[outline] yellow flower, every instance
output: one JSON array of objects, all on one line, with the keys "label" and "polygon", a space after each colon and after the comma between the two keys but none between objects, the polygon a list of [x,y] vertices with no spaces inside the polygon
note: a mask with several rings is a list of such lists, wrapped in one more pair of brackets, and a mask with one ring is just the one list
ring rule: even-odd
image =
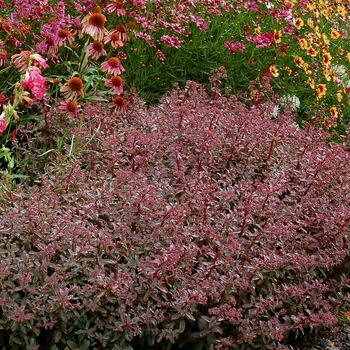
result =
[{"label": "yellow flower", "polygon": [[324,76],[327,81],[330,81],[332,77],[331,72],[329,69],[325,68],[323,71]]},{"label": "yellow flower", "polygon": [[337,118],[338,116],[338,111],[336,107],[334,106],[333,105],[330,109],[330,113],[333,118]]},{"label": "yellow flower", "polygon": [[[301,68],[302,67],[304,63],[303,59],[299,56],[296,55],[292,57],[294,57],[294,62],[298,68]],[[350,54],[349,57],[350,59]]]},{"label": "yellow flower", "polygon": [[315,83],[313,79],[309,77],[306,82],[312,89],[314,89]]},{"label": "yellow flower", "polygon": [[278,77],[279,75],[278,71],[275,65],[271,65],[269,68],[269,70],[272,76],[274,77]]},{"label": "yellow flower", "polygon": [[339,55],[343,55],[345,51],[344,50],[342,47],[338,47],[338,51]]},{"label": "yellow flower", "polygon": [[307,49],[308,45],[308,43],[306,39],[304,38],[303,38],[299,40],[299,44],[301,49]]},{"label": "yellow flower", "polygon": [[345,17],[346,15],[346,11],[344,6],[342,5],[341,5],[337,7],[337,11],[338,13],[341,17]]},{"label": "yellow flower", "polygon": [[335,40],[339,38],[340,37],[340,33],[333,28],[332,27],[331,34],[331,38]]},{"label": "yellow flower", "polygon": [[322,39],[325,45],[329,45],[330,43],[330,42],[326,34],[324,33],[322,33]]},{"label": "yellow flower", "polygon": [[312,29],[314,28],[314,24],[312,19],[310,18],[308,18],[307,21],[308,26]]},{"label": "yellow flower", "polygon": [[328,21],[329,17],[329,14],[327,9],[323,9],[321,12],[322,16],[326,18]]},{"label": "yellow flower", "polygon": [[311,46],[307,48],[307,54],[313,57],[316,57],[318,53],[312,46]]},{"label": "yellow flower", "polygon": [[281,37],[282,33],[280,29],[279,31],[274,30],[274,39],[275,43],[280,43],[281,41]]},{"label": "yellow flower", "polygon": [[326,66],[328,66],[329,65],[332,58],[332,57],[329,52],[327,52],[322,55],[323,60],[323,64]]},{"label": "yellow flower", "polygon": [[344,98],[343,97],[341,90],[338,90],[336,94],[336,99],[337,97],[338,102],[342,102],[340,101]]},{"label": "yellow flower", "polygon": [[316,99],[319,100],[320,98],[324,98],[326,97],[326,93],[327,89],[325,84],[317,84],[317,85],[314,91]]},{"label": "yellow flower", "polygon": [[299,18],[296,18],[295,22],[295,26],[298,30],[299,29],[304,25],[304,22],[302,18],[298,17]]},{"label": "yellow flower", "polygon": [[309,64],[305,63],[303,65],[304,72],[308,75],[312,74],[312,71],[308,68],[310,68]]},{"label": "yellow flower", "polygon": [[350,52],[348,52],[346,56],[347,59],[350,63]]},{"label": "yellow flower", "polygon": [[289,77],[292,73],[292,69],[290,67],[286,67],[285,70],[287,73]]}]

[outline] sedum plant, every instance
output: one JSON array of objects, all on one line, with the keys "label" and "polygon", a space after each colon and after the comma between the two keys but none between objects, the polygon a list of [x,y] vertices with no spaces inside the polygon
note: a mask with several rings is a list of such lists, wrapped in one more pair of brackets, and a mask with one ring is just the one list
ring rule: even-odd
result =
[{"label": "sedum plant", "polygon": [[[40,158],[30,144],[18,145],[18,152],[34,166],[37,176],[34,183],[22,182],[15,191],[4,179],[2,186],[1,206],[3,213],[0,223],[1,236],[0,293],[0,346],[13,349],[254,349],[288,349],[288,336],[303,333],[304,328],[336,328],[337,315],[350,301],[349,183],[349,157],[347,141],[343,145],[327,143],[328,134],[308,123],[301,129],[293,123],[293,115],[287,105],[283,114],[270,118],[276,104],[267,77],[261,84],[253,81],[254,98],[249,95],[227,96],[218,87],[226,74],[222,68],[211,77],[212,92],[190,80],[182,90],[176,84],[173,90],[162,98],[159,105],[149,108],[134,92],[126,96],[130,102],[127,110],[112,113],[99,102],[86,102],[79,113],[81,124],[77,125],[62,117],[58,110],[49,110],[50,137],[61,146],[47,153],[46,166],[40,165]],[[34,136],[42,132],[33,128]]]}]

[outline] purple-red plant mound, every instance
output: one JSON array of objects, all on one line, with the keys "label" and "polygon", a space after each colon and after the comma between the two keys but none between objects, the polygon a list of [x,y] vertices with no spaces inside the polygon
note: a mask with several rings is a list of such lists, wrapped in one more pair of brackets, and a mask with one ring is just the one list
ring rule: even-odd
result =
[{"label": "purple-red plant mound", "polygon": [[48,166],[35,185],[11,190],[4,187],[1,195],[0,304],[0,345],[15,349],[181,349],[217,349],[284,348],[283,342],[289,333],[319,326],[335,327],[337,312],[350,301],[350,211],[350,156],[344,146],[327,143],[327,134],[309,125],[300,130],[293,122],[293,116],[287,111],[273,120],[271,116],[274,105],[269,102],[248,107],[235,97],[209,97],[201,85],[189,81],[184,91],[176,88],[155,107],[148,108],[135,95],[126,112],[113,115],[97,103],[83,105],[82,126],[76,127],[52,110],[49,116],[51,137],[63,139],[70,133],[65,146],[48,154]]}]

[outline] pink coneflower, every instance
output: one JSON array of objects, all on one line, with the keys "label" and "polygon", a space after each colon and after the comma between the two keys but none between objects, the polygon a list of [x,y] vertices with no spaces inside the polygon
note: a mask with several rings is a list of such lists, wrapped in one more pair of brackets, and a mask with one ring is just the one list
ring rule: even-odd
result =
[{"label": "pink coneflower", "polygon": [[81,106],[77,104],[76,101],[63,101],[60,103],[59,110],[60,110],[64,113],[69,113],[73,116],[77,115],[78,110],[80,107]]},{"label": "pink coneflower", "polygon": [[21,53],[13,55],[11,58],[11,61],[12,65],[16,67],[21,74],[24,74],[27,69],[30,62],[30,55],[32,54],[31,51],[22,51]]},{"label": "pink coneflower", "polygon": [[124,44],[120,37],[121,36],[117,33],[116,29],[114,29],[109,32],[109,34],[104,38],[104,42],[105,44],[109,42],[110,42],[112,47],[115,49],[119,46],[124,46]]},{"label": "pink coneflower", "polygon": [[126,100],[122,97],[119,96],[114,98],[111,100],[113,101],[108,104],[109,109],[110,108],[114,108],[114,111],[125,111],[126,109],[126,104],[127,104]]},{"label": "pink coneflower", "polygon": [[7,51],[3,48],[0,48],[0,67],[5,65],[7,58],[8,60],[8,55]]},{"label": "pink coneflower", "polygon": [[60,89],[61,92],[65,93],[65,97],[68,99],[73,98],[77,98],[80,94],[80,96],[84,97],[83,86],[83,81],[78,77],[72,77],[67,83],[63,85]]},{"label": "pink coneflower", "polygon": [[100,41],[103,39],[104,35],[106,35],[108,32],[104,26],[106,22],[106,17],[102,14],[98,13],[94,13],[92,14],[87,14],[82,21],[82,33],[86,33],[90,35],[93,39]]},{"label": "pink coneflower", "polygon": [[117,16],[126,16],[126,11],[123,6],[123,2],[119,0],[117,0],[107,5],[106,8],[109,14],[110,13],[116,12]]},{"label": "pink coneflower", "polygon": [[71,46],[73,44],[74,38],[73,36],[68,30],[64,29],[60,29],[57,33],[58,40],[57,42],[58,46],[65,46],[67,45],[67,41]]},{"label": "pink coneflower", "polygon": [[115,93],[119,95],[123,92],[123,80],[121,76],[114,76],[114,77],[107,79],[104,86],[111,87],[110,92]]},{"label": "pink coneflower", "polygon": [[124,25],[120,24],[121,25],[116,25],[118,26],[114,29],[110,31],[112,32],[110,33],[115,32],[118,34],[119,34],[121,40],[124,42],[129,40],[129,37],[126,31],[126,27]]},{"label": "pink coneflower", "polygon": [[97,41],[92,43],[87,46],[86,51],[87,55],[92,57],[90,58],[92,58],[97,60],[100,56],[105,55],[107,54],[104,48],[104,44],[100,41]]},{"label": "pink coneflower", "polygon": [[101,64],[102,71],[107,72],[113,75],[119,75],[123,72],[121,71],[125,71],[124,67],[121,64],[121,62],[119,58],[115,57],[111,57],[111,58]]}]

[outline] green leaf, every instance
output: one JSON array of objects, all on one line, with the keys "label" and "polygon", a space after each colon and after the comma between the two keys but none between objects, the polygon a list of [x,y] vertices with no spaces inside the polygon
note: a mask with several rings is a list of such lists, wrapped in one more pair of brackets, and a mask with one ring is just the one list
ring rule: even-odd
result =
[{"label": "green leaf", "polygon": [[54,338],[53,336],[54,343],[58,343],[60,341],[62,334],[61,330],[56,331],[54,334]]},{"label": "green leaf", "polygon": [[67,344],[70,348],[72,350],[78,350],[80,349],[78,345],[73,341],[69,340],[67,340]]}]

